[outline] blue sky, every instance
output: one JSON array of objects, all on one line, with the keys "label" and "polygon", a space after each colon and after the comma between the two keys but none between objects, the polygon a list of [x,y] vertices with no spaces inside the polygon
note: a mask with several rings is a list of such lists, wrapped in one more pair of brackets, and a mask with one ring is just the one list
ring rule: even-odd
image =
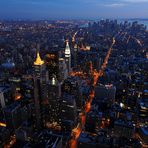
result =
[{"label": "blue sky", "polygon": [[148,18],[148,0],[0,0],[0,19],[60,19],[85,18],[83,19],[92,18]]}]

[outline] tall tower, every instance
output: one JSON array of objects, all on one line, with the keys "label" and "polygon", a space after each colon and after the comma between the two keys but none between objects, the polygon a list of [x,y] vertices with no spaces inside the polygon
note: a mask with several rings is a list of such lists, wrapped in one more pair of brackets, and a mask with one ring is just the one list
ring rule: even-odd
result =
[{"label": "tall tower", "polygon": [[59,107],[60,105],[59,100],[61,96],[61,85],[58,81],[55,75],[53,75],[51,80],[49,81],[48,86],[48,101],[49,103],[47,109],[47,113],[45,115],[45,123],[46,127],[53,129],[57,126],[60,125],[60,118],[59,114],[60,112]]},{"label": "tall tower", "polygon": [[71,53],[69,45],[69,42],[67,40],[66,42],[65,55],[65,59],[68,71],[68,74],[71,70]]},{"label": "tall tower", "polygon": [[41,94],[42,100],[46,98],[47,95],[46,90],[46,83],[48,80],[48,73],[45,66],[44,62],[41,58],[38,50],[37,52],[36,59],[34,63],[34,78],[35,76],[38,81],[39,81],[41,90],[42,90]]},{"label": "tall tower", "polygon": [[42,107],[41,105],[45,95],[41,92],[44,92],[44,88],[45,84],[44,86],[45,83],[43,82],[46,82],[44,75],[45,69],[44,61],[41,60],[40,55],[38,50],[37,52],[36,59],[34,63],[34,74],[33,78],[34,86],[34,97],[35,113],[35,124],[37,129],[39,129],[41,127],[42,111]]}]

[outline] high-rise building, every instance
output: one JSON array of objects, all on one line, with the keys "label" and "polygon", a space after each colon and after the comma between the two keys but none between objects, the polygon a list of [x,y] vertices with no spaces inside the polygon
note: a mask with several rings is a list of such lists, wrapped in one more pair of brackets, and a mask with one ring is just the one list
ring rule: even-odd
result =
[{"label": "high-rise building", "polygon": [[62,98],[61,102],[62,101],[60,105],[60,110],[61,110],[60,114],[61,122],[62,123],[61,126],[63,131],[69,131],[76,125],[77,121],[77,110],[76,103],[75,99],[73,95],[70,95],[65,93],[62,97]]},{"label": "high-rise building", "polygon": [[34,95],[33,88],[34,90],[34,83],[33,85],[32,75],[23,75],[21,79],[21,93],[22,97],[31,101]]},{"label": "high-rise building", "polygon": [[67,78],[68,74],[67,65],[66,67],[65,59],[63,58],[59,58],[59,81],[61,82],[65,80]]},{"label": "high-rise building", "polygon": [[77,108],[79,110],[81,110],[82,106],[82,96],[78,82],[77,78],[76,80],[75,77],[68,77],[64,82],[62,86],[62,93],[66,93],[70,95],[73,95],[75,99]]},{"label": "high-rise building", "polygon": [[67,40],[66,42],[65,54],[65,58],[68,71],[69,73],[71,70],[71,53],[69,45],[69,42]]},{"label": "high-rise building", "polygon": [[55,50],[57,51],[51,51],[46,54],[45,59],[46,68],[49,74],[49,79],[51,80],[53,75],[54,75],[58,78],[56,79],[59,79],[58,74],[59,76],[59,58],[63,57],[61,55],[61,51]]},{"label": "high-rise building", "polygon": [[60,103],[59,105],[59,99],[61,96],[61,85],[58,81],[55,75],[53,75],[52,79],[48,82],[50,83],[46,85],[48,85],[48,98],[46,106],[46,114],[44,115],[45,119],[45,123],[48,128],[55,128],[55,127],[60,125],[60,121],[59,114],[60,112],[59,107]]},{"label": "high-rise building", "polygon": [[33,78],[34,86],[34,94],[35,110],[35,123],[37,128],[39,129],[41,126],[42,118],[42,114],[43,110],[42,107],[42,103],[44,100],[46,96],[46,72],[45,68],[44,61],[41,60],[39,53],[39,51],[37,51],[37,54],[36,59],[34,63],[34,74]]},{"label": "high-rise building", "polygon": [[21,120],[22,122],[21,117],[21,105],[18,103],[12,103],[12,104],[5,108],[4,111],[5,116],[6,124],[9,129],[14,130],[18,128],[19,128],[20,124],[21,126]]}]

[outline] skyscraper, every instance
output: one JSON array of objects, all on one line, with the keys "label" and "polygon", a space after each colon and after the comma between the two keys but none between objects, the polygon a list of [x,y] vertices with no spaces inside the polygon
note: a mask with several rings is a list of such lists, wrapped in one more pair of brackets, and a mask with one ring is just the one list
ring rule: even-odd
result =
[{"label": "skyscraper", "polygon": [[59,81],[61,82],[65,80],[67,78],[68,74],[67,66],[64,58],[59,58]]},{"label": "skyscraper", "polygon": [[12,130],[19,128],[19,126],[20,126],[22,121],[21,118],[21,105],[20,104],[15,102],[16,103],[13,103],[4,109],[5,118],[7,127]]},{"label": "skyscraper", "polygon": [[51,51],[46,54],[45,59],[46,68],[49,74],[49,79],[51,80],[53,75],[55,75],[58,80],[59,68],[59,64],[60,52],[62,52],[57,50],[55,51]]},{"label": "skyscraper", "polygon": [[69,42],[67,40],[66,42],[65,55],[65,59],[68,71],[69,73],[71,70],[71,50],[70,52]]},{"label": "skyscraper", "polygon": [[78,79],[76,79],[73,77],[69,77],[63,82],[62,87],[62,94],[66,94],[64,93],[74,96],[75,101],[76,103],[77,111],[80,111],[82,107],[82,99],[81,94],[82,96],[80,89],[79,82],[78,84]]},{"label": "skyscraper", "polygon": [[60,101],[62,101],[60,105],[61,110],[60,115],[61,119],[61,123],[62,131],[71,131],[72,128],[76,125],[77,121],[77,110],[75,98],[73,95],[70,95],[66,93],[65,92],[62,96],[62,100]]},{"label": "skyscraper", "polygon": [[44,90],[45,88],[46,79],[44,73],[45,75],[45,68],[44,61],[41,60],[39,53],[39,51],[37,51],[36,59],[34,63],[34,74],[33,78],[34,86],[34,94],[35,110],[35,122],[37,129],[39,129],[41,125],[42,111],[43,111],[42,108],[42,103],[45,98],[46,93],[45,93],[46,91]]},{"label": "skyscraper", "polygon": [[48,104],[46,106],[45,122],[45,123],[48,128],[54,128],[58,126],[59,126],[60,122],[59,114],[60,112],[59,107],[60,103],[59,105],[59,99],[61,96],[61,85],[58,81],[55,75],[53,75],[52,79],[49,81],[48,86]]}]

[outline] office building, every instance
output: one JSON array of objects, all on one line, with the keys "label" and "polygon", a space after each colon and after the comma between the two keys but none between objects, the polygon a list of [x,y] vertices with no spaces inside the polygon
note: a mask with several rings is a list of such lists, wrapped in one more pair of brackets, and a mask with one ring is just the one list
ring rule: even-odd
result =
[{"label": "office building", "polygon": [[47,83],[48,87],[48,100],[45,102],[47,102],[45,106],[46,106],[46,109],[44,117],[45,119],[45,126],[47,126],[49,128],[53,128],[60,125],[60,107],[59,100],[61,96],[61,85],[58,81],[56,77],[56,76],[53,75],[52,80],[51,78],[51,82],[50,80],[48,85]]},{"label": "office building", "polygon": [[59,81],[62,82],[68,77],[68,71],[66,63],[64,58],[59,58]]},{"label": "office building", "polygon": [[53,75],[54,75],[58,78],[56,79],[59,79],[59,58],[63,57],[62,56],[62,54],[60,50],[56,50],[54,51],[55,50],[48,52],[45,56],[45,60],[46,68],[49,74],[49,79],[51,80]]},{"label": "office building", "polygon": [[69,46],[69,42],[67,40],[66,42],[65,55],[65,59],[68,71],[68,74],[71,70],[71,51]]},{"label": "office building", "polygon": [[10,130],[15,130],[20,127],[20,126],[22,122],[22,120],[21,115],[22,117],[21,110],[21,105],[18,103],[12,103],[12,104],[5,108],[4,111],[4,112],[6,123],[7,128],[12,129]]},{"label": "office building", "polygon": [[41,128],[42,122],[42,111],[43,113],[42,103],[46,97],[46,72],[45,68],[44,61],[41,60],[39,53],[39,51],[37,51],[36,59],[34,63],[34,74],[33,78],[34,86],[34,95],[35,111],[35,122],[37,129]]},{"label": "office building", "polygon": [[66,93],[70,95],[73,95],[75,99],[77,108],[79,111],[82,107],[82,93],[81,93],[78,81],[79,80],[74,77],[69,77],[63,82],[62,87],[62,93]]},{"label": "office building", "polygon": [[76,103],[74,97],[75,96],[69,95],[65,93],[62,97],[62,99],[60,105],[60,109],[61,111],[60,116],[62,124],[61,127],[62,125],[62,130],[65,131],[69,131],[76,125],[77,121],[77,110]]}]

